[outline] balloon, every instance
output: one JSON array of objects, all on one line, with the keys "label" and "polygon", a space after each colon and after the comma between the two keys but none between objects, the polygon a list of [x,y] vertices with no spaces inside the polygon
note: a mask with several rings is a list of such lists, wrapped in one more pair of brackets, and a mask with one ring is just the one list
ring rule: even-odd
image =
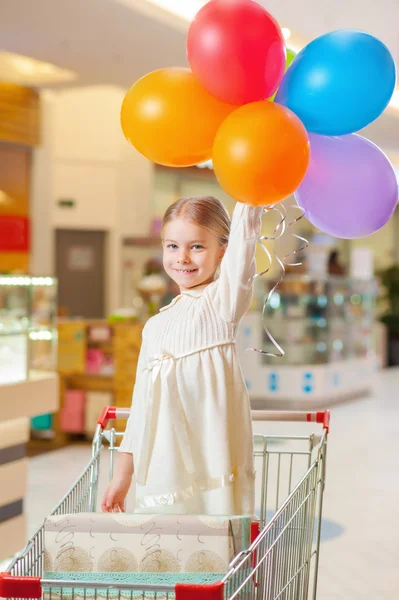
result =
[{"label": "balloon", "polygon": [[317,38],[302,50],[283,79],[277,94],[276,101],[292,110],[301,119],[308,131],[325,135],[341,135],[355,132],[372,122],[382,113],[388,104],[395,88],[396,76],[395,63],[387,47],[375,37],[361,32],[349,30],[339,30]]},{"label": "balloon", "polygon": [[378,147],[368,140],[355,134],[341,137],[328,137],[310,134],[311,156],[310,164],[306,177],[295,194],[298,205],[304,209],[306,217],[312,224],[326,233],[336,237],[350,239],[360,238],[376,232],[389,220],[395,209],[398,198],[398,185],[394,169],[385,155]]},{"label": "balloon", "polygon": [[133,85],[124,98],[121,111],[121,124],[125,137],[138,151],[153,162],[163,165],[177,167],[191,166],[211,158],[214,139],[218,128],[228,114],[238,107],[223,103],[209,95],[199,84],[189,69],[181,68],[165,68],[146,75]]},{"label": "balloon", "polygon": [[309,142],[306,130],[298,118],[288,109],[268,101],[244,105],[235,111],[223,122],[216,136],[213,152],[213,162],[215,175],[223,189],[236,200],[251,205],[270,205],[279,202],[294,192],[304,177],[309,163]]},{"label": "balloon", "polygon": [[285,62],[285,45],[283,35],[277,22],[261,5],[252,0],[210,0],[197,14],[189,29],[187,40],[187,51],[189,63],[194,74],[207,91],[214,96],[226,102],[239,105],[269,98],[276,91],[284,74]]},{"label": "balloon", "polygon": [[297,55],[298,54],[289,48],[286,48],[286,66],[285,71],[287,71],[290,66]]},{"label": "balloon", "polygon": [[[287,71],[290,66],[297,55],[294,51],[288,48],[286,48],[286,61],[285,72]],[[274,101],[277,94],[277,90],[273,96],[272,96],[270,100],[273,101]]]}]

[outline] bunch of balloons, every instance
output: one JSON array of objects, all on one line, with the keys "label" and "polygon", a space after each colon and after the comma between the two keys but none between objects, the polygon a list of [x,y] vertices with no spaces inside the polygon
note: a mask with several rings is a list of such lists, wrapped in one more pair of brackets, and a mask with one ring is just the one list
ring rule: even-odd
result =
[{"label": "bunch of balloons", "polygon": [[321,230],[337,237],[354,238],[371,234],[384,225],[392,215],[398,198],[398,186],[394,169],[382,151],[366,139],[354,134],[377,118],[387,106],[395,89],[396,75],[394,60],[384,44],[368,34],[350,30],[335,31],[315,39],[297,55],[286,47],[281,29],[273,17],[256,0],[210,0],[197,14],[189,29],[187,40],[187,52],[190,68],[165,68],[143,76],[127,93],[122,105],[121,122],[125,136],[139,152],[155,163],[175,167],[188,167],[212,158],[216,177],[223,188],[234,199],[251,205],[268,206],[278,203],[293,193],[308,219]]}]

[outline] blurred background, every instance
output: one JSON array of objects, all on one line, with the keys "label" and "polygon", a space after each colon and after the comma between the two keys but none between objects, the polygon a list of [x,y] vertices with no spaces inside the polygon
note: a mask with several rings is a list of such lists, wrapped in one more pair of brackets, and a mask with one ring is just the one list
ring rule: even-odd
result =
[{"label": "blurred background", "polygon": [[[235,203],[219,188],[210,163],[180,170],[152,165],[124,140],[119,121],[120,106],[127,89],[142,75],[164,66],[186,65],[185,40],[189,24],[204,0],[2,0],[0,7],[0,482],[0,562],[23,548],[29,536],[68,489],[90,458],[90,442],[103,405],[130,406],[143,324],[179,292],[163,272],[160,233],[162,215],[171,202],[185,195],[215,195],[232,211]],[[257,283],[253,304],[241,327],[238,346],[253,407],[309,409],[333,408],[320,573],[320,598],[397,598],[399,587],[395,558],[399,527],[397,512],[399,454],[397,441],[399,366],[399,210],[385,227],[365,240],[336,240],[317,231],[303,218],[277,243],[267,245],[282,257],[298,249],[302,266],[288,268],[283,282],[277,261]],[[399,62],[399,3],[395,0],[315,1],[261,0],[283,28],[287,46],[297,52],[318,35],[340,28],[361,29],[381,39]],[[360,133],[377,144],[388,155],[399,176],[399,87],[383,116]],[[265,323],[286,353],[281,360],[245,351],[249,348],[273,349]],[[272,213],[264,218],[264,234],[270,236],[279,219]],[[270,266],[265,251],[258,247],[258,271]],[[289,198],[285,203],[292,221],[298,216]],[[307,249],[290,232],[308,239]],[[263,318],[264,303],[272,290]]]}]

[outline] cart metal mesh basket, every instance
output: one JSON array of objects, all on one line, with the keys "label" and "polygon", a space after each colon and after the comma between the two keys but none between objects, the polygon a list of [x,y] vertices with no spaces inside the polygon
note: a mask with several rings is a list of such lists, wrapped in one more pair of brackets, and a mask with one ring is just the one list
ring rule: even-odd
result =
[{"label": "cart metal mesh basket", "polygon": [[[211,584],[177,583],[173,585],[145,585],[132,582],[113,581],[110,574],[97,580],[45,580],[44,523],[34,534],[21,554],[12,561],[7,572],[0,575],[0,598],[43,598],[50,600],[122,599],[147,598],[162,600],[208,599],[283,600],[307,600],[316,598],[323,496],[326,472],[326,457],[330,415],[328,411],[313,413],[300,412],[252,411],[253,420],[272,421],[303,421],[320,423],[323,427],[322,435],[295,436],[255,435],[255,464],[257,472],[258,522],[253,524],[253,542],[249,549],[236,556],[222,580]],[[106,407],[99,420],[92,448],[92,458],[80,477],[51,514],[58,515],[96,511],[100,465],[104,453],[109,450],[109,476],[112,478],[117,439],[124,434],[106,428],[109,421],[118,418],[128,418],[129,410]]]}]

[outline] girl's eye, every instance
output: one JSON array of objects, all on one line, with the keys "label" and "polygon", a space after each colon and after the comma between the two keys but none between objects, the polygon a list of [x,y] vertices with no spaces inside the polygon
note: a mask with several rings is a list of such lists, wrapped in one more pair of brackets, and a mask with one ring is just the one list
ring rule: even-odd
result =
[{"label": "girl's eye", "polygon": [[196,250],[204,249],[202,248],[204,247],[198,244],[196,245],[195,245],[192,247]]},{"label": "girl's eye", "polygon": [[173,250],[177,248],[177,245],[175,244],[170,244],[166,247]]}]

